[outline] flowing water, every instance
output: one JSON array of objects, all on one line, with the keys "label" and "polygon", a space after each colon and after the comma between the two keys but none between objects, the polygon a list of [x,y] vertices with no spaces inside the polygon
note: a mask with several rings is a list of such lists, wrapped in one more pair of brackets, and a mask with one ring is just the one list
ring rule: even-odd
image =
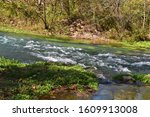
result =
[{"label": "flowing water", "polygon": [[[80,66],[86,67],[90,67],[94,68],[97,74],[102,78],[111,80],[112,75],[123,72],[132,73],[150,73],[150,52],[145,53],[142,51],[130,51],[126,49],[117,48],[115,47],[102,46],[80,44],[66,43],[61,42],[44,40],[40,39],[36,39],[31,37],[25,36],[17,36],[13,34],[4,33],[0,33],[0,56],[3,56],[12,59],[12,58],[20,61],[26,63],[32,63],[38,61],[46,61],[61,62],[82,65]],[[99,91],[95,93],[92,99],[150,99],[150,88],[148,87],[139,87],[131,85],[120,84],[100,84],[100,86]]]}]

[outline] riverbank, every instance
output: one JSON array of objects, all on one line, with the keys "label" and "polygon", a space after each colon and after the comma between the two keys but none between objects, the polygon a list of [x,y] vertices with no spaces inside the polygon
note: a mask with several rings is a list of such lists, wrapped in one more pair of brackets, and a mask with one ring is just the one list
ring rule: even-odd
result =
[{"label": "riverbank", "polygon": [[0,25],[0,31],[3,32],[12,33],[16,33],[18,35],[24,35],[29,36],[35,38],[45,39],[47,40],[60,42],[71,43],[75,43],[80,44],[78,43],[84,44],[88,44],[103,45],[114,46],[112,47],[126,48],[130,50],[140,50],[149,52],[150,46],[150,41],[121,41],[109,39],[92,39],[94,40],[90,39],[75,39],[66,35],[50,35],[47,33],[41,30],[42,31],[34,31],[16,28],[17,27],[12,27],[4,25]]},{"label": "riverbank", "polygon": [[115,82],[121,84],[121,83],[128,84],[134,84],[140,86],[144,85],[148,85],[149,87],[150,83],[150,74],[137,74],[139,73],[135,74],[129,74],[125,73],[127,74],[119,74],[114,76],[113,79]]},{"label": "riverbank", "polygon": [[[62,94],[60,95],[66,94],[69,92],[68,98],[62,97],[62,99],[90,99],[91,94],[98,88],[98,82],[95,75],[92,72],[88,71],[77,65],[67,65],[62,63],[44,62],[39,62],[32,64],[24,64],[14,60],[5,59],[4,57],[0,58],[0,99],[57,99],[57,95]],[[72,98],[69,97],[71,94]]]},{"label": "riverbank", "polygon": [[[42,100],[45,99],[53,100],[54,99],[63,99],[61,100],[68,99],[74,99],[72,100],[81,99],[91,99],[96,90],[97,91],[99,86],[99,82],[95,74],[88,70],[88,71],[77,65],[72,65],[68,64],[68,65],[62,63],[44,62],[39,62],[32,64],[27,64],[21,63],[15,60],[11,60],[1,57],[0,60],[0,99],[4,100],[7,99],[19,100],[38,99]],[[136,86],[149,86],[150,84],[150,74],[118,74],[113,77],[113,82],[114,82],[118,83],[115,85],[118,86],[117,84],[122,84],[131,86],[135,87]],[[104,84],[100,84],[100,86],[102,85]]]}]

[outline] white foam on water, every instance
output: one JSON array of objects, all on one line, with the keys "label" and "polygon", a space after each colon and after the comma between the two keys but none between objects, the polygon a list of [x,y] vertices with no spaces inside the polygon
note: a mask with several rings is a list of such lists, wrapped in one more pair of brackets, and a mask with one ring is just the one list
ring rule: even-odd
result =
[{"label": "white foam on water", "polygon": [[73,53],[76,52],[77,52],[82,49],[78,48],[70,47],[61,47],[53,45],[48,44],[47,46],[46,44],[42,47],[46,49],[46,50],[53,51],[58,51],[58,53],[63,53],[64,55],[68,55]]},{"label": "white foam on water", "polygon": [[3,36],[0,36],[0,39],[3,39]]},{"label": "white foam on water", "polygon": [[[31,49],[34,50],[40,50],[40,46],[39,44],[38,46],[38,42],[30,41],[29,40],[23,48]],[[39,49],[38,49],[38,48],[39,48]]]},{"label": "white foam on water", "polygon": [[67,55],[71,53],[69,52],[67,52],[62,49],[60,49],[61,52]]},{"label": "white foam on water", "polygon": [[129,63],[121,58],[116,57],[118,58],[110,56],[105,60],[108,62],[119,63],[120,64],[129,65]]},{"label": "white foam on water", "polygon": [[83,49],[81,48],[76,48],[72,47],[68,47],[65,49],[76,51],[74,50],[80,51]]},{"label": "white foam on water", "polygon": [[150,54],[143,54],[143,56],[150,57]]},{"label": "white foam on water", "polygon": [[9,37],[5,36],[3,36],[1,40],[0,38],[0,40],[2,43],[0,44],[6,44],[10,46],[19,47],[21,46],[16,42],[16,38],[11,37],[7,36]]},{"label": "white foam on water", "polygon": [[133,58],[137,60],[137,59],[141,59],[141,57],[137,56],[133,56],[130,58]]},{"label": "white foam on water", "polygon": [[121,70],[124,72],[132,72],[126,67]]},{"label": "white foam on water", "polygon": [[130,65],[135,66],[140,67],[145,65],[150,66],[150,62],[137,62],[133,63]]},{"label": "white foam on water", "polygon": [[102,62],[98,64],[100,65],[99,66],[103,67],[108,65],[105,64],[107,63]]},{"label": "white foam on water", "polygon": [[46,45],[44,45],[46,49],[52,49],[65,50],[71,50],[75,51],[78,50],[78,51],[83,49],[79,48],[69,47],[62,47],[48,44]]},{"label": "white foam on water", "polygon": [[124,60],[120,59],[121,58],[117,58],[113,60],[115,61],[115,62],[120,64],[129,65],[129,63]]},{"label": "white foam on water", "polygon": [[98,56],[103,57],[112,57],[116,55],[109,53],[105,53],[107,54],[98,54]]},{"label": "white foam on water", "polygon": [[8,38],[5,36],[3,38],[3,44],[5,44],[9,42]]},{"label": "white foam on water", "polygon": [[65,64],[69,63],[73,64],[77,64],[77,62],[72,60],[68,58],[63,58],[57,57],[57,60],[60,62],[67,63]]},{"label": "white foam on water", "polygon": [[8,36],[7,38],[10,40],[15,41],[16,41],[16,38]]},{"label": "white foam on water", "polygon": [[118,66],[110,66],[110,68],[112,68],[117,72],[126,72],[130,73],[132,71],[130,70],[126,67],[124,67],[120,65]]},{"label": "white foam on water", "polygon": [[52,56],[57,55],[60,53],[55,52],[51,51],[53,52],[45,52],[43,53],[49,56],[54,55]]},{"label": "white foam on water", "polygon": [[20,41],[24,41],[23,37],[22,39],[21,37]]},{"label": "white foam on water", "polygon": [[54,57],[49,56],[45,56],[41,54],[31,52],[30,54],[37,57],[47,61],[60,62],[66,63],[77,64],[77,62],[72,60],[68,58]]},{"label": "white foam on water", "polygon": [[121,72],[131,72],[127,67],[119,66],[118,67],[118,71]]},{"label": "white foam on water", "polygon": [[33,48],[33,45],[29,44],[31,45],[26,45],[22,48],[28,48],[29,49]]},{"label": "white foam on water", "polygon": [[86,56],[85,53],[77,52],[76,51],[76,55],[79,56]]},{"label": "white foam on water", "polygon": [[96,62],[97,66],[104,67],[108,67],[108,64],[103,62],[104,61],[100,60]]},{"label": "white foam on water", "polygon": [[60,50],[62,48],[60,47],[54,46],[47,44],[49,45],[44,45],[44,48],[47,49],[53,49]]},{"label": "white foam on water", "polygon": [[94,60],[98,60],[98,58],[94,56],[91,58]]},{"label": "white foam on water", "polygon": [[67,47],[68,50],[72,50],[74,51],[77,50],[73,47]]},{"label": "white foam on water", "polygon": [[27,44],[30,44],[35,42],[32,40],[30,41],[28,41]]},{"label": "white foam on water", "polygon": [[113,61],[115,59],[111,57],[113,56],[109,56],[107,59],[107,61]]}]

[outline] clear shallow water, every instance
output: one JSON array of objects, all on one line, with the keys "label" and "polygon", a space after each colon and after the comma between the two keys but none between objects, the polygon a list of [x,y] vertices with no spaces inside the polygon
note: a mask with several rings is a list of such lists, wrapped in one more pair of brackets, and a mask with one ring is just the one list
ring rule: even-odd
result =
[{"label": "clear shallow water", "polygon": [[[74,64],[78,64],[84,67],[85,67],[89,66],[94,67],[97,72],[98,73],[103,74],[104,79],[105,78],[109,78],[116,73],[124,72],[143,73],[150,73],[150,54],[142,52],[143,51],[129,51],[125,49],[121,49],[112,47],[98,46],[93,45],[75,44],[63,43],[53,42],[37,39],[29,38],[31,37],[16,36],[12,34],[2,33],[0,33],[0,56],[4,56],[8,58],[15,59],[19,60],[19,61],[27,63],[31,63],[37,61],[46,61],[61,62]],[[130,90],[123,87],[125,86],[116,86],[116,87],[124,89],[126,91]],[[103,86],[108,90],[109,90],[107,85]],[[150,93],[150,91],[149,91],[145,93]],[[111,87],[115,89],[114,87],[110,86],[109,87]],[[136,92],[137,95],[137,91],[132,91]]]},{"label": "clear shallow water", "polygon": [[139,87],[131,85],[124,84],[114,85],[115,84],[108,85],[100,84],[99,89],[100,90],[96,92],[92,98],[92,99],[97,100],[144,100],[142,99],[146,100],[150,100],[150,87]]}]

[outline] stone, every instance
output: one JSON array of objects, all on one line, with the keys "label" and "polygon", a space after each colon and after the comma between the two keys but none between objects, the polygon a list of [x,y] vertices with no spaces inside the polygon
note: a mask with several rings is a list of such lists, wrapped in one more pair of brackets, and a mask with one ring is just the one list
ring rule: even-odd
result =
[{"label": "stone", "polygon": [[144,86],[144,82],[143,84],[142,82],[138,80],[134,83],[138,86]]},{"label": "stone", "polygon": [[109,80],[111,79],[106,78],[103,74],[96,74],[96,76],[98,79],[99,83],[104,84],[111,84],[113,82]]},{"label": "stone", "polygon": [[135,79],[131,76],[122,76],[122,83],[124,83],[133,84],[135,81]]}]

